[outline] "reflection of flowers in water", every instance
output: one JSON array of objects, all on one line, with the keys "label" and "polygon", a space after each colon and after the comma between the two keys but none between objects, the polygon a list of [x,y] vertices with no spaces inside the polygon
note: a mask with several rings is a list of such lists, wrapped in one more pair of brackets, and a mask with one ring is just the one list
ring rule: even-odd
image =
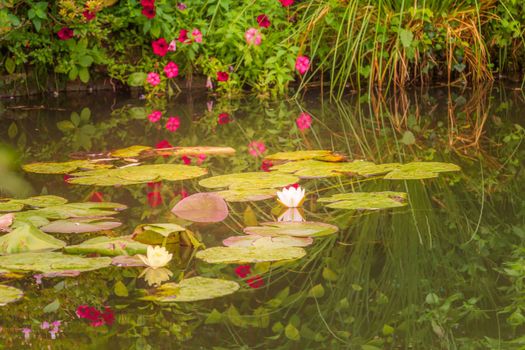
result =
[{"label": "reflection of flowers in water", "polygon": [[251,268],[250,265],[240,265],[235,268],[235,273],[236,273],[238,277],[243,278],[247,277],[251,272]]},{"label": "reflection of flowers in water", "polygon": [[283,212],[278,218],[279,223],[280,222],[300,222],[305,221],[301,211],[297,208],[289,208]]},{"label": "reflection of flowers in water", "polygon": [[166,268],[160,267],[162,268],[154,268],[148,267],[138,276],[143,278],[147,282],[149,286],[160,286],[164,282],[168,280],[173,276],[173,272]]},{"label": "reflection of flowers in water", "polygon": [[169,253],[164,247],[158,246],[152,247],[154,246],[148,246],[147,251],[147,256],[139,254],[138,257],[142,260],[144,264],[154,269],[158,268],[163,267],[168,264],[171,260],[174,254]]},{"label": "reflection of flowers in water", "polygon": [[106,324],[111,326],[114,322],[115,318],[112,309],[106,306],[103,311],[99,311],[99,310],[92,306],[84,305],[79,305],[76,311],[77,316],[80,318],[89,320],[91,326],[96,327],[102,326]]},{"label": "reflection of flowers in water", "polygon": [[263,287],[265,283],[264,282],[264,281],[260,275],[256,275],[246,280],[246,282],[251,288],[256,289]]},{"label": "reflection of flowers in water", "polygon": [[290,186],[285,187],[282,191],[278,191],[277,194],[280,203],[289,208],[294,208],[299,207],[303,204],[305,194],[305,190],[298,185],[299,184],[295,184]]},{"label": "reflection of flowers in water", "polygon": [[[260,288],[265,285],[265,283],[263,279],[260,275],[255,275],[251,277],[245,280],[245,281],[251,288],[256,289]],[[247,276],[251,275],[252,271],[250,265],[240,265],[235,268],[235,272],[238,277],[242,279],[246,278]]]}]

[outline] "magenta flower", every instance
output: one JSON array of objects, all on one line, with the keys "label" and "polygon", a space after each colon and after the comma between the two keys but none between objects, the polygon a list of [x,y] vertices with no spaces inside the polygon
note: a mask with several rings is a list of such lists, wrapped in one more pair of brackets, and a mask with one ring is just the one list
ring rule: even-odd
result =
[{"label": "magenta flower", "polygon": [[260,288],[261,287],[265,285],[264,281],[260,275],[256,275],[256,276],[250,278],[246,280],[246,282],[251,288],[256,289]]},{"label": "magenta flower", "polygon": [[295,0],[279,0],[282,6],[285,7],[289,7],[289,6],[293,5],[294,1]]},{"label": "magenta flower", "polygon": [[307,56],[301,55],[303,56],[298,56],[296,60],[295,69],[301,74],[305,74],[308,69],[309,69],[310,64],[310,60]]},{"label": "magenta flower", "polygon": [[188,41],[188,30],[184,29],[181,29],[179,35],[178,39],[177,40],[182,43],[187,43]]},{"label": "magenta flower", "polygon": [[268,28],[270,25],[271,24],[267,15],[263,14],[260,15],[256,17],[258,18],[256,19],[259,26],[259,27],[264,28]]},{"label": "magenta flower", "polygon": [[168,79],[169,78],[173,78],[178,76],[179,70],[178,65],[175,63],[171,61],[164,67],[164,71]]},{"label": "magenta flower", "polygon": [[155,86],[159,84],[160,82],[160,78],[158,74],[153,72],[149,72],[147,76],[147,82],[153,86]]},{"label": "magenta flower", "polygon": [[179,3],[178,2],[177,7],[180,11],[184,11],[187,7],[187,5],[183,3]]},{"label": "magenta flower", "polygon": [[43,321],[41,324],[41,329],[45,329],[43,330],[50,328],[50,325],[48,321]]},{"label": "magenta flower", "polygon": [[153,110],[148,116],[148,120],[149,118],[150,122],[154,123],[158,122],[161,118],[162,116],[162,112],[157,110]]},{"label": "magenta flower", "polygon": [[206,154],[198,154],[197,157],[197,165],[200,165],[206,160],[207,156]]},{"label": "magenta flower", "polygon": [[251,272],[251,268],[250,265],[240,265],[236,267],[235,270],[236,275],[240,278],[244,278],[248,276]]},{"label": "magenta flower", "polygon": [[262,38],[260,32],[255,28],[249,28],[245,33],[245,38],[248,45],[253,45],[258,46],[261,44]]},{"label": "magenta flower", "polygon": [[251,155],[255,157],[262,156],[262,155],[266,150],[265,144],[261,141],[252,141],[252,142],[248,144],[248,151]]},{"label": "magenta flower", "polygon": [[270,160],[265,160],[267,159],[263,160],[261,166],[261,170],[262,170],[266,172],[270,172],[270,168],[274,165],[273,164]]},{"label": "magenta flower", "polygon": [[141,12],[143,15],[149,19],[153,19],[156,15],[156,11],[154,6],[143,6],[143,8]]},{"label": "magenta flower", "polygon": [[226,72],[221,71],[217,72],[217,80],[220,82],[225,82],[229,80],[229,74]]},{"label": "magenta flower", "polygon": [[178,116],[174,116],[176,117],[169,117],[169,118],[165,126],[168,131],[173,132],[174,132],[179,128],[180,124],[180,120]]},{"label": "magenta flower", "polygon": [[181,159],[185,165],[191,165],[191,158],[187,157],[189,156],[183,155],[181,158]]},{"label": "magenta flower", "polygon": [[312,122],[312,118],[308,113],[302,112],[296,120],[296,124],[300,131],[305,130],[311,127]]},{"label": "magenta flower", "polygon": [[71,29],[67,27],[63,27],[57,32],[57,36],[58,36],[60,40],[68,40],[74,37],[74,31]]},{"label": "magenta flower", "polygon": [[91,11],[87,9],[83,11],[82,14],[86,21],[90,21],[96,18],[96,13]]},{"label": "magenta flower", "polygon": [[220,113],[218,116],[218,124],[222,124],[221,125],[225,124],[230,123],[230,115],[227,113]]},{"label": "magenta flower", "polygon": [[32,332],[30,328],[25,327],[25,328],[22,329],[22,333],[24,334],[24,338],[26,341],[29,340],[31,332]]},{"label": "magenta flower", "polygon": [[153,50],[154,54],[162,57],[166,55],[168,51],[168,45],[165,39],[164,38],[160,38],[160,39],[152,41],[151,45],[152,45]]},{"label": "magenta flower", "polygon": [[202,43],[202,33],[197,29],[193,29],[192,34],[192,36],[195,42],[200,43]]},{"label": "magenta flower", "polygon": [[142,7],[151,6],[155,6],[155,0],[141,0],[140,2]]},{"label": "magenta flower", "polygon": [[150,207],[155,208],[160,205],[161,205],[163,201],[161,193],[157,191],[152,191],[147,193],[147,200]]},{"label": "magenta flower", "polygon": [[172,40],[169,44],[168,47],[168,51],[173,52],[175,52],[177,47],[176,46],[176,40]]}]

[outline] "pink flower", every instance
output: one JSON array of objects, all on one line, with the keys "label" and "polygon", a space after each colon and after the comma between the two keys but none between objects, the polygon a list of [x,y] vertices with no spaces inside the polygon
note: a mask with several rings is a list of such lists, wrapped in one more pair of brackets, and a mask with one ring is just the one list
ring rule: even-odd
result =
[{"label": "pink flower", "polygon": [[225,124],[230,123],[230,115],[227,113],[220,113],[218,116],[218,124]]},{"label": "pink flower", "polygon": [[208,77],[206,81],[206,88],[211,89],[209,90],[213,89],[213,84],[210,77]]},{"label": "pink flower", "polygon": [[180,125],[180,121],[179,117],[175,116],[176,117],[169,117],[167,122],[165,126],[167,130],[171,132],[175,132],[179,127]]},{"label": "pink flower", "polygon": [[162,112],[157,110],[153,110],[148,116],[149,121],[153,123],[154,123],[158,122],[161,118],[162,116]]},{"label": "pink flower", "polygon": [[193,29],[192,34],[192,36],[195,42],[200,43],[202,43],[202,33],[197,29]]},{"label": "pink flower", "polygon": [[169,78],[173,78],[178,76],[179,70],[178,65],[175,63],[171,61],[164,67],[164,71],[168,79]]},{"label": "pink flower", "polygon": [[143,15],[149,19],[153,19],[156,15],[156,11],[154,6],[143,6],[143,8],[141,12]]},{"label": "pink flower", "polygon": [[150,206],[150,207],[155,208],[161,204],[162,204],[162,196],[160,192],[157,191],[147,192],[147,201]]},{"label": "pink flower", "polygon": [[180,193],[179,193],[181,197],[181,199],[183,199],[187,197],[188,197],[188,193],[183,187],[180,191]]},{"label": "pink flower", "polygon": [[197,165],[200,165],[206,160],[207,156],[206,154],[200,154],[198,155],[197,156]]},{"label": "pink flower", "polygon": [[226,72],[221,71],[217,72],[217,80],[220,82],[225,82],[229,80],[229,74]]},{"label": "pink flower", "polygon": [[251,155],[255,157],[262,156],[262,155],[266,150],[265,144],[261,141],[252,141],[248,146],[248,151]]},{"label": "pink flower", "polygon": [[304,74],[309,69],[310,63],[310,59],[306,56],[298,56],[296,60],[295,68],[300,74]]},{"label": "pink flower", "polygon": [[257,29],[253,28],[249,28],[245,33],[245,38],[248,45],[253,45],[258,46],[261,44],[262,38],[260,33]]},{"label": "pink flower", "polygon": [[155,4],[155,0],[141,0],[140,2],[142,7],[150,6],[154,6]]},{"label": "pink flower", "polygon": [[177,51],[176,50],[176,40],[173,40],[169,43],[168,47],[168,51],[173,52]]},{"label": "pink flower", "polygon": [[178,2],[177,7],[180,11],[184,11],[187,7],[187,5],[183,3],[179,3]]},{"label": "pink flower", "polygon": [[285,7],[289,7],[289,6],[293,5],[294,1],[295,0],[279,0],[282,6]]},{"label": "pink flower", "polygon": [[188,30],[184,29],[181,29],[179,34],[178,41],[182,43],[187,43],[188,41]]},{"label": "pink flower", "polygon": [[235,270],[236,275],[240,278],[244,278],[248,276],[251,272],[251,268],[250,265],[240,265],[236,267]]},{"label": "pink flower", "polygon": [[268,28],[270,25],[271,24],[267,15],[263,14],[260,15],[256,17],[258,18],[256,19],[259,26],[260,27],[264,28]]},{"label": "pink flower", "polygon": [[68,40],[74,37],[74,31],[71,29],[67,27],[63,27],[57,32],[57,36],[58,36],[60,40]]},{"label": "pink flower", "polygon": [[266,171],[264,172],[269,172],[271,167],[273,166],[273,163],[269,160],[265,160],[267,159],[263,160],[261,166],[261,170]]},{"label": "pink flower", "polygon": [[300,131],[305,130],[311,127],[312,122],[312,118],[308,113],[302,112],[296,120],[296,124]]},{"label": "pink flower", "polygon": [[260,287],[264,286],[264,281],[261,276],[257,275],[247,280],[246,281],[246,282],[251,288],[256,289],[260,288]]},{"label": "pink flower", "polygon": [[147,82],[153,86],[155,86],[159,84],[160,82],[160,78],[158,74],[153,72],[149,72],[147,76]]},{"label": "pink flower", "polygon": [[166,55],[168,51],[168,45],[165,39],[164,38],[160,38],[160,39],[152,41],[151,45],[152,45],[153,50],[154,54],[162,57]]},{"label": "pink flower", "polygon": [[30,336],[31,331],[32,332],[30,328],[29,328],[26,327],[22,329],[22,333],[24,334],[24,338],[26,341],[29,340]]},{"label": "pink flower", "polygon": [[185,165],[189,165],[191,164],[191,160],[188,156],[184,155],[181,158],[183,162]]}]

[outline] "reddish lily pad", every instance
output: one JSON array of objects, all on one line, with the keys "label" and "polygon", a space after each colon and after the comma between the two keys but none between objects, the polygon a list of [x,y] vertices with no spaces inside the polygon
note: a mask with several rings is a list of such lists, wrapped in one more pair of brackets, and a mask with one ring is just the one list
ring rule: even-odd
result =
[{"label": "reddish lily pad", "polygon": [[110,217],[97,217],[93,218],[74,218],[54,221],[42,227],[41,230],[45,232],[58,233],[86,233],[95,232],[113,229],[122,225],[122,223],[117,221]]},{"label": "reddish lily pad", "polygon": [[213,193],[198,193],[187,197],[177,203],[172,210],[174,214],[183,219],[195,222],[205,223],[218,222],[222,221],[229,215],[228,207],[223,198]]}]

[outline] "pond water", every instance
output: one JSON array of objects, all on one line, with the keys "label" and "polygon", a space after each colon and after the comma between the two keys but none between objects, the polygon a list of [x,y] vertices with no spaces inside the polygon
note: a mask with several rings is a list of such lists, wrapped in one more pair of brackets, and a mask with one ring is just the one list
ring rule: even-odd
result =
[{"label": "pond water", "polygon": [[[130,235],[141,224],[171,223],[188,227],[194,240],[175,231],[179,241],[162,239],[174,256],[165,272],[144,273],[144,266],[110,266],[77,273],[84,262],[68,262],[67,273],[43,274],[43,270],[17,272],[2,260],[9,256],[14,265],[24,260],[11,254],[0,256],[1,284],[22,290],[23,298],[0,307],[0,331],[3,347],[70,348],[176,349],[525,349],[525,276],[524,125],[525,96],[519,91],[502,87],[482,87],[466,91],[446,89],[346,96],[341,102],[332,102],[315,91],[299,100],[273,102],[249,98],[238,100],[217,100],[203,93],[181,95],[165,104],[160,122],[150,122],[144,100],[110,93],[7,100],[0,104],[0,194],[7,199],[47,195],[61,196],[71,203],[119,203],[128,207],[123,211],[95,215],[88,210],[86,216],[110,216],[123,225],[93,233],[51,233],[70,247],[95,237]],[[265,179],[278,161],[262,160],[275,153],[299,150],[329,150],[345,156],[347,161],[364,160],[376,163],[442,162],[458,165],[462,170],[405,179],[385,179],[385,173],[365,177],[356,170],[323,176],[321,170],[300,166],[295,169],[321,178],[302,178],[299,182],[307,194],[301,209],[286,214],[274,197],[258,201],[228,202],[229,216],[221,223],[195,223],[182,219],[170,211],[184,196],[215,190],[199,185],[200,180],[216,175],[260,172],[239,188],[256,195],[261,187],[248,185]],[[108,158],[107,152],[135,145],[166,147],[210,146],[233,147],[235,155],[172,154],[167,156],[125,154],[118,164],[175,164],[205,167],[209,173],[198,179],[112,186],[71,184],[69,174],[41,174],[22,171],[21,165],[37,162],[63,162],[73,159]],[[337,226],[339,232],[315,238],[310,246],[281,249],[283,255],[306,251],[302,258],[249,264],[233,254],[227,257],[234,263],[205,263],[196,253],[200,240],[207,248],[223,246],[224,238],[243,235],[243,228],[292,218]],[[339,193],[396,191],[393,207],[375,211],[369,197],[355,209],[331,207],[321,199]],[[166,279],[163,283],[176,283],[199,276],[228,281],[217,286],[204,283],[184,296],[209,300],[181,301],[182,284],[164,292],[166,303],[139,299],[156,294],[148,281]],[[92,259],[108,250],[132,249],[124,243],[106,243],[102,249],[80,251]],[[27,237],[16,242],[17,247],[57,243],[46,238]],[[169,116],[179,116],[180,126],[173,133],[164,128]],[[47,254],[39,264],[60,270]],[[71,217],[62,213],[48,214],[49,221]],[[264,256],[268,247],[259,245],[250,252]],[[338,156],[331,155],[322,164],[337,164]],[[111,174],[103,172],[99,181],[114,181]],[[4,238],[1,251],[13,249]],[[226,180],[235,183],[241,175],[230,175]],[[299,224],[298,231],[305,235],[306,226]],[[296,243],[301,245],[311,238],[301,238]]]}]

